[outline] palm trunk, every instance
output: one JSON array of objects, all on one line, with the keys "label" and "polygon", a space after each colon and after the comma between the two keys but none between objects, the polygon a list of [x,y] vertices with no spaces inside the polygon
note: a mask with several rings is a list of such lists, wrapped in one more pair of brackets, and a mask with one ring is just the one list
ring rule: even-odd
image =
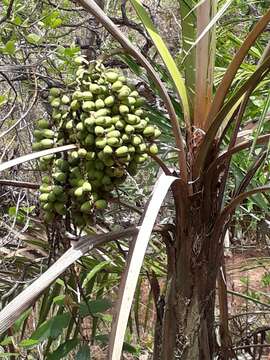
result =
[{"label": "palm trunk", "polygon": [[[221,250],[213,245],[213,238],[211,231],[214,221],[213,213],[215,208],[212,203],[211,209],[204,209],[205,200],[199,197],[190,200],[187,210],[183,210],[179,189],[174,188],[174,195],[176,206],[176,228],[175,241],[169,253],[174,255],[170,262],[171,271],[169,278],[165,308],[162,326],[162,341],[159,345],[159,355],[162,360],[180,359],[185,360],[208,360],[213,359],[216,348],[214,325],[214,314],[217,272],[220,260],[219,254]],[[154,359],[160,359],[157,355]],[[158,352],[155,347],[155,354]]]}]

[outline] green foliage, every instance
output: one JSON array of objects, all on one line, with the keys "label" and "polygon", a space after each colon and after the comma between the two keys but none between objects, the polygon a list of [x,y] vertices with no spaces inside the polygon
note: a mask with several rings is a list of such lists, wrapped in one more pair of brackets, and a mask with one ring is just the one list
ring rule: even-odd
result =
[{"label": "green foliage", "polygon": [[55,339],[59,336],[68,325],[70,320],[70,315],[69,313],[65,313],[63,314],[57,315],[51,319],[46,321],[41,325],[37,328],[37,330],[32,333],[30,338],[25,340],[21,341],[20,346],[25,348],[30,347],[31,347],[38,344],[46,339],[50,338]]}]

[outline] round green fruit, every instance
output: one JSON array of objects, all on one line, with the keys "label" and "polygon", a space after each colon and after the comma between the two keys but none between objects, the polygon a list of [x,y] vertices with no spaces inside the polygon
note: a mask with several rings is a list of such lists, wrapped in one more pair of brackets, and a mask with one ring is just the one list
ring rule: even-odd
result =
[{"label": "round green fruit", "polygon": [[95,201],[94,206],[98,209],[106,209],[108,205],[106,200],[102,199],[98,199],[100,200]]},{"label": "round green fruit", "polygon": [[61,93],[61,89],[53,87],[53,88],[50,89],[49,92],[51,96],[55,97],[59,97]]},{"label": "round green fruit", "polygon": [[45,119],[41,119],[37,121],[37,127],[40,129],[48,129],[50,125],[49,126],[49,121]]},{"label": "round green fruit", "polygon": [[152,144],[151,144],[149,148],[149,152],[153,155],[159,154],[158,153],[158,146],[154,143]]}]

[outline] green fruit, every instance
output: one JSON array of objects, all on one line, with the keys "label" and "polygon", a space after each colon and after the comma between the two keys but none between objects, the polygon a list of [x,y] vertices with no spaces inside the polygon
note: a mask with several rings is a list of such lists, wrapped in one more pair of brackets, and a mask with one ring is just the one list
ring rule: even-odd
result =
[{"label": "green fruit", "polygon": [[98,109],[100,110],[96,111],[94,115],[96,119],[100,117],[105,116],[110,114],[110,110],[107,108],[101,108],[103,109]]},{"label": "green fruit", "polygon": [[99,85],[95,84],[90,84],[89,86],[89,90],[94,94],[100,94],[101,92],[101,87]]},{"label": "green fruit", "polygon": [[91,192],[92,188],[90,183],[87,181],[85,181],[82,186],[84,192]]},{"label": "green fruit", "polygon": [[74,166],[76,167],[72,167],[70,170],[70,173],[72,177],[81,178],[81,174],[80,169],[78,166]]},{"label": "green fruit", "polygon": [[95,166],[96,170],[103,170],[104,168],[104,164],[102,160],[104,159],[104,154],[101,150],[101,152],[99,152],[98,157],[99,159],[95,161]]},{"label": "green fruit", "polygon": [[55,134],[53,130],[48,129],[45,129],[41,130],[41,132],[43,136],[43,137],[51,139],[53,138]]},{"label": "green fruit", "polygon": [[88,161],[85,163],[86,171],[88,172],[93,170],[94,168],[94,161]]},{"label": "green fruit", "polygon": [[49,164],[40,162],[39,165],[39,170],[42,171],[48,171],[49,169]]},{"label": "green fruit", "polygon": [[108,205],[107,206],[107,201],[103,199],[98,199],[100,200],[95,201],[94,206],[98,209],[106,209]]},{"label": "green fruit", "polygon": [[[134,97],[130,96],[127,97],[123,99],[122,98],[122,103],[129,106],[132,106],[136,104],[136,99]],[[120,93],[119,96],[121,93],[120,91]]]},{"label": "green fruit", "polygon": [[108,91],[107,86],[103,85],[101,85],[100,87],[101,91],[101,95],[100,93],[99,98],[101,98],[103,101],[108,94]]},{"label": "green fruit", "polygon": [[47,184],[41,184],[40,188],[39,189],[40,192],[43,193],[49,193],[52,189],[52,187]]},{"label": "green fruit", "polygon": [[92,203],[89,201],[84,202],[81,206],[80,209],[83,213],[90,213],[92,209]]},{"label": "green fruit", "polygon": [[155,144],[151,144],[149,148],[149,152],[154,155],[158,154],[158,146]]},{"label": "green fruit", "polygon": [[46,163],[50,162],[54,159],[54,155],[47,155],[42,157],[41,156],[40,161],[44,161]]},{"label": "green fruit", "polygon": [[126,156],[128,153],[128,147],[126,146],[122,146],[118,148],[117,148],[115,152],[115,153],[117,157]]},{"label": "green fruit", "polygon": [[59,110],[53,109],[52,116],[53,119],[57,121],[61,119],[61,113],[59,112],[57,111]]},{"label": "green fruit", "polygon": [[133,135],[131,139],[131,141],[132,145],[136,146],[140,144],[141,144],[142,141],[140,137],[135,135]]},{"label": "green fruit", "polygon": [[142,153],[146,151],[147,147],[145,143],[142,143],[138,145],[136,149],[137,152]]},{"label": "green fruit", "polygon": [[78,159],[79,156],[77,151],[72,151],[70,155],[71,158],[74,159]]},{"label": "green fruit", "polygon": [[139,124],[134,125],[135,129],[140,131],[141,129],[141,131],[145,129],[147,125],[147,121],[143,119],[138,123]]},{"label": "green fruit", "polygon": [[111,158],[104,157],[102,161],[103,161],[104,164],[108,167],[110,167],[114,165],[114,160]]},{"label": "green fruit", "polygon": [[59,108],[61,104],[60,98],[56,98],[51,101],[51,106],[55,108]]},{"label": "green fruit", "polygon": [[107,175],[103,175],[105,176],[103,177],[101,183],[104,185],[110,185],[112,181],[111,182],[111,178]]},{"label": "green fruit", "polygon": [[[73,99],[70,105],[70,108],[73,110],[78,110],[80,108],[80,104],[78,100],[74,99],[74,101]],[[74,115],[76,116],[76,112]]]},{"label": "green fruit", "polygon": [[70,99],[67,95],[63,95],[61,99],[61,102],[64,104],[69,104],[70,103]]},{"label": "green fruit", "polygon": [[35,129],[33,133],[34,136],[36,140],[40,140],[43,139],[44,135],[43,137],[43,132],[44,131],[40,130]]},{"label": "green fruit", "polygon": [[118,138],[112,137],[107,139],[107,144],[114,147],[118,146],[120,142]]},{"label": "green fruit", "polygon": [[111,96],[106,97],[104,100],[104,102],[105,106],[110,107],[114,105],[115,101],[115,97],[111,95]]},{"label": "green fruit", "polygon": [[139,107],[143,105],[144,105],[145,101],[146,100],[142,97],[140,97],[136,99],[136,105],[134,106]]},{"label": "green fruit", "polygon": [[120,76],[119,76],[118,80],[122,82],[123,83],[127,82],[126,81],[126,77],[122,75]]},{"label": "green fruit", "polygon": [[114,130],[107,133],[107,138],[119,138],[121,135],[120,131],[116,130]]},{"label": "green fruit", "polygon": [[55,97],[59,97],[59,96],[61,93],[61,89],[53,87],[54,88],[51,88],[49,92],[51,96]]},{"label": "green fruit", "polygon": [[133,126],[128,124],[128,125],[125,126],[125,132],[128,134],[130,134],[134,132],[135,130]]},{"label": "green fruit", "polygon": [[87,154],[87,150],[83,148],[80,148],[78,151],[78,156],[81,158],[85,158]]},{"label": "green fruit", "polygon": [[56,202],[54,205],[54,208],[59,215],[65,215],[66,213],[66,209],[64,204],[60,202]]},{"label": "green fruit", "polygon": [[137,98],[139,95],[139,93],[135,90],[133,90],[130,94],[131,97]]},{"label": "green fruit", "polygon": [[45,119],[41,119],[37,121],[37,127],[41,129],[48,129],[49,127],[49,121]]},{"label": "green fruit", "polygon": [[121,119],[119,120],[115,123],[115,128],[119,130],[122,130],[125,126],[126,124],[124,120]]},{"label": "green fruit", "polygon": [[106,138],[104,138],[100,137],[102,138],[97,138],[95,141],[96,146],[99,148],[103,149],[106,145],[107,143]]},{"label": "green fruit", "polygon": [[77,197],[81,197],[83,194],[83,188],[81,187],[79,187],[74,191],[74,195]]},{"label": "green fruit", "polygon": [[102,136],[103,135],[105,131],[104,128],[100,126],[96,126],[94,132],[95,130],[95,134],[98,136]]},{"label": "green fruit", "polygon": [[[105,116],[104,119],[106,128],[107,127],[108,127],[112,125],[112,120],[110,116]],[[113,128],[114,130],[114,127]]]},{"label": "green fruit", "polygon": [[129,135],[124,133],[122,136],[122,140],[125,144],[126,143],[130,141],[130,139]]},{"label": "green fruit", "polygon": [[135,110],[134,114],[139,117],[142,117],[144,115],[144,111],[142,109],[139,109]]},{"label": "green fruit", "polygon": [[154,133],[154,138],[158,138],[161,134],[161,131],[157,128],[155,128]]},{"label": "green fruit", "polygon": [[112,87],[111,87],[113,91],[119,91],[123,86],[123,85],[122,81],[118,80],[116,81],[112,84]]},{"label": "green fruit", "polygon": [[148,126],[144,129],[143,134],[144,136],[149,137],[153,136],[155,132],[155,128],[152,126],[150,125]]},{"label": "green fruit", "polygon": [[74,124],[73,120],[69,120],[66,124],[65,127],[68,131],[69,130],[73,129],[74,125]]},{"label": "green fruit", "polygon": [[63,195],[64,189],[62,186],[58,185],[53,185],[52,190],[56,197],[60,195]]},{"label": "green fruit", "polygon": [[125,119],[128,124],[135,125],[139,123],[140,121],[140,120],[136,115],[132,114],[127,114],[125,118]]},{"label": "green fruit", "polygon": [[111,72],[107,72],[106,75],[106,80],[111,83],[112,83],[116,82],[119,76],[116,72],[110,71]]},{"label": "green fruit", "polygon": [[136,163],[142,163],[147,160],[147,154],[142,154],[144,155],[135,155],[134,160]]},{"label": "green fruit", "polygon": [[83,228],[86,224],[85,219],[80,215],[73,215],[73,221],[76,226],[79,227]]},{"label": "green fruit", "polygon": [[95,158],[95,152],[89,151],[88,151],[86,156],[86,160],[94,160]]},{"label": "green fruit", "polygon": [[49,212],[49,211],[53,209],[54,205],[53,207],[53,203],[43,203],[42,205],[42,209]]},{"label": "green fruit", "polygon": [[99,126],[105,126],[106,122],[106,117],[104,116],[102,116],[96,119],[95,120],[95,124]]},{"label": "green fruit", "polygon": [[104,174],[103,175],[103,171],[99,170],[94,170],[93,173],[94,178],[100,182]]},{"label": "green fruit", "polygon": [[135,153],[135,149],[136,150],[134,146],[130,145],[129,144],[128,149],[129,153],[131,154]]},{"label": "green fruit", "polygon": [[42,202],[48,202],[49,193],[48,195],[48,193],[44,193],[39,196],[39,201]]},{"label": "green fruit", "polygon": [[95,103],[92,101],[83,101],[82,106],[83,111],[89,112],[95,110]]},{"label": "green fruit", "polygon": [[126,105],[120,105],[119,108],[119,113],[123,115],[130,113],[128,112],[130,111],[128,106]]},{"label": "green fruit", "polygon": [[50,179],[49,176],[44,176],[42,179],[42,183],[50,184],[48,183],[50,183]]},{"label": "green fruit", "polygon": [[55,164],[58,168],[64,172],[68,171],[69,170],[69,166],[68,161],[61,159],[57,159],[55,162]]},{"label": "green fruit", "polygon": [[113,176],[116,177],[120,177],[124,176],[125,172],[123,168],[117,167],[113,169]]},{"label": "green fruit", "polygon": [[97,110],[101,109],[105,107],[104,101],[100,99],[97,99],[95,103],[95,105]]},{"label": "green fruit", "polygon": [[123,86],[118,95],[118,99],[124,99],[128,97],[130,93],[130,90],[128,89],[121,90],[123,89]]},{"label": "green fruit", "polygon": [[80,97],[81,100],[91,100],[93,99],[93,95],[91,91],[83,91],[85,92],[81,92]]},{"label": "green fruit", "polygon": [[40,141],[40,143],[43,149],[47,149],[53,147],[54,141],[51,139],[44,139]]},{"label": "green fruit", "polygon": [[74,91],[72,95],[72,99],[81,100],[82,98],[82,92],[78,90]]},{"label": "green fruit", "polygon": [[119,115],[115,115],[110,119],[112,120],[112,124],[116,124],[118,120],[119,121],[121,118],[121,116]]},{"label": "green fruit", "polygon": [[130,154],[125,155],[127,156],[121,157],[120,157],[118,161],[122,164],[126,164],[129,163],[129,162],[131,158]]},{"label": "green fruit", "polygon": [[76,126],[76,130],[78,131],[82,131],[84,128],[84,126],[82,122],[79,122]]},{"label": "green fruit", "polygon": [[109,155],[111,155],[113,153],[113,149],[110,147],[112,146],[106,145],[103,150],[104,154]]},{"label": "green fruit", "polygon": [[93,134],[88,134],[85,139],[84,142],[86,146],[90,146],[94,144],[95,140],[95,139]]},{"label": "green fruit", "polygon": [[53,178],[57,181],[61,183],[65,183],[66,179],[66,174],[62,172],[57,172],[53,174]]},{"label": "green fruit", "polygon": [[49,202],[53,203],[56,199],[56,197],[54,193],[52,192],[51,191],[48,195],[48,202]]},{"label": "green fruit", "polygon": [[95,118],[93,117],[88,117],[84,119],[84,125],[91,128],[92,127],[95,125]]}]

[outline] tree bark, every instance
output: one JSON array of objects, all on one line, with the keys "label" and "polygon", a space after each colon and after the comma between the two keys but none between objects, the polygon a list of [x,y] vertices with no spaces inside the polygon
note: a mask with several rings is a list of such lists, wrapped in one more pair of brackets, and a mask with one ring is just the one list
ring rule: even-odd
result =
[{"label": "tree bark", "polygon": [[172,249],[167,253],[174,254],[174,258],[169,261],[174,264],[173,268],[170,264],[171,272],[169,278],[162,327],[162,336],[160,358],[164,360],[180,359],[185,360],[212,360],[216,351],[216,346],[214,326],[214,316],[217,274],[221,257],[219,256],[222,246],[216,246],[213,240],[217,243],[219,239],[218,233],[213,237],[211,231],[213,227],[215,216],[214,212],[216,207],[211,204],[209,209],[204,208],[205,201],[202,197],[203,192],[199,192],[199,196],[189,200],[189,205],[185,207],[178,205],[182,200],[178,189],[174,188],[174,195],[176,206],[176,234]]}]

